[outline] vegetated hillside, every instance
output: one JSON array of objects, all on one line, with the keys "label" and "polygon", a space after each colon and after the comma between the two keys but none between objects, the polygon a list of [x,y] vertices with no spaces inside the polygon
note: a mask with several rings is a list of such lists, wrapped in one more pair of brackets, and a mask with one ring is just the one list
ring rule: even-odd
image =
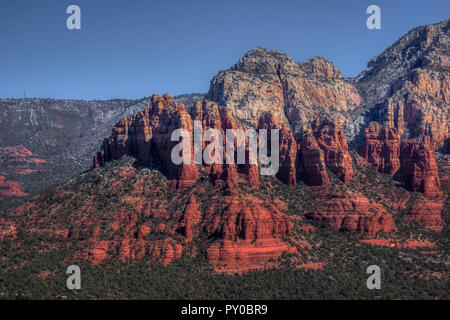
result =
[{"label": "vegetated hillside", "polygon": [[[243,181],[237,186],[237,195],[227,195],[222,185],[215,185],[208,176],[204,176],[189,189],[183,191],[166,188],[167,179],[156,168],[135,168],[135,159],[128,158],[112,162],[101,168],[87,173],[70,184],[42,195],[13,212],[15,221],[23,223],[8,229],[17,231],[13,238],[4,236],[1,243],[2,261],[0,291],[3,297],[16,298],[80,298],[221,299],[257,299],[352,298],[387,299],[392,298],[449,299],[448,223],[441,233],[432,232],[409,223],[404,219],[409,207],[394,215],[399,231],[376,239],[387,239],[387,246],[373,246],[356,233],[338,231],[314,220],[305,219],[305,213],[315,209],[321,192],[312,190],[302,182],[291,188],[273,177],[262,178],[259,190],[255,190]],[[202,221],[194,231],[192,241],[186,242],[186,224],[180,224],[194,196],[199,212],[213,212],[214,216],[222,216],[229,200],[235,197],[240,201],[250,197],[269,203],[275,203],[282,214],[287,216],[293,223],[290,234],[282,240],[297,250],[283,253],[279,258],[266,261],[266,271],[250,271],[240,274],[217,273],[216,266],[208,260],[208,249],[221,238],[220,233],[211,232],[210,225]],[[406,190],[398,187],[393,179],[370,168],[355,166],[355,180],[347,187],[336,177],[332,176],[334,192],[357,188],[366,189],[366,196],[374,202],[385,195],[397,193],[408,194]],[[81,265],[83,289],[79,291],[68,291],[65,286],[65,269],[72,264]],[[367,278],[366,267],[374,263],[382,268],[382,290],[369,291],[365,284]],[[381,180],[379,185],[372,185],[367,178]],[[176,255],[176,245],[182,246],[182,254]],[[387,207],[397,205],[385,200]],[[166,243],[174,249],[163,249]]]}]

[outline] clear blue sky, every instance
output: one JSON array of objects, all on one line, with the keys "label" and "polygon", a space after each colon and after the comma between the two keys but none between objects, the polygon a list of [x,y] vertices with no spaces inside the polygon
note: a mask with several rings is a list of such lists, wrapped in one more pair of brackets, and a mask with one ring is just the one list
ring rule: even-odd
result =
[{"label": "clear blue sky", "polygon": [[[267,0],[144,0],[0,0],[0,97],[23,97],[25,89],[28,97],[43,97],[83,99],[136,98],[167,92],[173,95],[195,92],[207,92],[211,78],[218,70],[225,69],[236,62],[245,52],[258,46],[283,51],[299,62],[315,56],[323,56],[334,62],[346,76],[354,76],[364,69],[370,59],[381,52],[407,31],[417,26],[449,19],[450,0],[387,0],[383,1],[347,0],[335,1]],[[66,27],[66,8],[73,3],[81,7],[82,31],[69,31]],[[382,30],[367,30],[365,22],[367,18],[366,9],[370,4],[380,5],[382,12]]]}]

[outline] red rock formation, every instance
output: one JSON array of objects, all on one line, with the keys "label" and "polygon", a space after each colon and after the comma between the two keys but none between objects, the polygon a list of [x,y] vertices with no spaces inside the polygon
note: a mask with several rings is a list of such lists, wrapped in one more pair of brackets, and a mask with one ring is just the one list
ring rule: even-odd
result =
[{"label": "red rock formation", "polygon": [[182,228],[183,226],[186,239],[186,243],[192,241],[193,235],[193,227],[197,225],[199,222],[201,217],[201,213],[199,209],[194,195],[192,195],[186,208],[183,214],[183,217],[181,221],[181,226]]},{"label": "red rock formation", "polygon": [[440,195],[440,183],[435,155],[432,149],[426,139],[421,143],[414,141],[401,141],[397,129],[390,127],[382,127],[376,123],[371,123],[366,130],[366,139],[362,148],[361,154],[377,171],[393,175],[400,170],[404,178],[405,183],[409,190],[421,192],[430,197],[435,197]]},{"label": "red rock formation", "polygon": [[304,170],[304,176],[306,184],[310,186],[318,186],[327,187],[331,184],[327,173],[326,168],[324,157],[324,153],[322,149],[320,149],[315,139],[311,130],[308,130],[304,132],[300,147],[301,154],[301,158]]},{"label": "red rock formation", "polygon": [[413,203],[409,212],[405,217],[406,220],[422,225],[427,229],[439,232],[443,230],[443,221],[441,217],[441,214],[444,204],[443,200],[437,200],[421,199],[419,198]]},{"label": "red rock formation", "polygon": [[250,164],[246,163],[245,167],[245,171],[247,178],[247,180],[252,187],[258,190],[260,181],[259,178],[259,169],[258,165],[254,164]]},{"label": "red rock formation", "polygon": [[278,127],[271,113],[262,115],[259,120],[258,129],[263,129],[267,130],[267,136],[269,140],[268,150],[271,150],[270,139],[272,129],[279,129],[279,168],[276,176],[286,184],[294,186],[297,184],[296,170],[297,148],[298,148],[292,132],[285,124],[280,130]]},{"label": "red rock formation", "polygon": [[[192,116],[187,113],[183,105],[177,105],[168,94],[161,97],[154,95],[152,99],[152,105],[139,114],[125,118],[117,123],[110,138],[104,141],[100,152],[95,154],[93,162],[93,168],[101,167],[106,162],[128,156],[134,156],[143,164],[149,163],[152,158],[158,159],[162,166],[163,171],[170,180],[169,185],[181,189],[190,188],[199,178],[199,168],[193,163],[194,151],[193,143],[191,143],[192,159],[191,164],[174,165],[171,159],[171,150],[178,142],[171,142],[171,133],[176,129],[182,128],[189,131],[193,137],[193,121],[201,121],[203,133],[210,129],[215,129],[221,132],[225,143],[226,129],[240,129],[227,110],[208,100],[202,100],[196,103],[191,111]],[[226,148],[223,148],[224,152],[223,157],[224,164],[203,164],[201,169],[209,175],[215,184],[225,183],[231,187],[238,184],[236,164],[227,164],[225,154]],[[247,164],[244,170],[247,179],[256,189],[259,185],[259,172],[257,164]],[[203,141],[201,147],[203,151],[211,142]],[[237,138],[235,144],[235,154],[237,147]],[[246,159],[248,163],[248,150],[247,149]]]},{"label": "red rock formation", "polygon": [[[219,131],[222,135],[224,146],[226,143],[226,130],[230,128],[234,130],[238,128],[235,121],[225,108],[219,107],[216,103],[206,100],[201,100],[196,103],[192,111],[193,117],[192,115],[193,121],[200,121],[203,129],[202,134],[204,134],[207,130],[212,129]],[[226,161],[225,151],[226,153],[226,147],[224,147],[222,156],[223,164],[213,164],[211,165],[203,164],[204,169],[216,184],[223,182],[229,183],[229,185],[236,185],[238,181],[238,178],[235,164],[228,164]],[[202,150],[204,150],[207,146],[213,142],[207,142],[203,140]],[[236,138],[234,142],[235,151],[236,153],[237,142]]]},{"label": "red rock formation", "polygon": [[280,180],[289,185],[295,186],[297,184],[296,175],[296,165],[297,151],[298,147],[296,142],[291,131],[286,126],[282,126],[284,127],[280,130],[279,147],[280,148],[279,155],[280,167],[277,176]]},{"label": "red rock formation", "polygon": [[170,264],[172,261],[181,257],[183,249],[182,245],[175,240],[169,237],[159,240],[141,240],[143,239],[131,240],[125,239],[116,247],[121,261],[127,261],[127,259],[135,259],[139,260],[148,259],[148,262],[160,262],[166,265]]},{"label": "red rock formation", "polygon": [[[186,242],[196,239],[200,232],[206,231],[210,236],[216,236],[217,240],[208,251],[208,257],[214,266],[221,270],[228,263],[227,272],[239,272],[255,268],[264,268],[273,265],[269,260],[278,258],[283,251],[293,251],[292,247],[282,239],[288,237],[292,226],[291,219],[282,213],[272,204],[253,197],[234,194],[224,197],[212,194],[207,217],[202,217],[197,200],[193,194],[184,210],[167,210],[167,199],[164,195],[166,191],[159,190],[154,186],[157,182],[147,180],[148,176],[137,173],[133,181],[133,188],[125,195],[116,195],[109,205],[115,206],[116,210],[104,210],[93,201],[84,201],[79,209],[70,212],[70,218],[77,222],[77,227],[63,230],[59,220],[55,221],[53,213],[43,214],[43,210],[47,212],[58,212],[66,205],[60,205],[82,195],[65,192],[58,192],[51,196],[44,195],[34,201],[55,201],[43,209],[36,206],[33,201],[15,209],[10,218],[27,215],[27,220],[22,222],[18,227],[10,222],[0,222],[0,236],[11,237],[18,230],[32,234],[44,234],[51,237],[64,237],[68,242],[82,235],[85,241],[76,243],[84,250],[66,259],[83,259],[96,265],[110,259],[118,259],[123,262],[130,262],[138,260],[157,261],[166,265],[180,257],[184,249],[180,239],[183,234]],[[116,169],[117,174],[112,176],[117,182],[98,185],[104,192],[114,189],[118,181],[127,181],[130,165]],[[196,242],[186,246],[187,254],[197,251]],[[231,258],[226,258],[228,246],[227,241],[231,244]],[[275,200],[276,205],[286,209],[287,205]],[[109,234],[108,240],[104,241],[105,231]],[[104,225],[106,216],[110,223]]]},{"label": "red rock formation", "polygon": [[157,261],[161,262],[165,265],[169,264],[175,259],[180,258],[182,254],[183,248],[179,243],[174,240],[170,238],[167,238],[161,241],[156,241],[151,244],[148,252],[150,257],[149,261]]},{"label": "red rock formation", "polygon": [[321,194],[317,200],[318,208],[305,215],[309,218],[324,222],[334,229],[355,232],[366,235],[375,235],[380,232],[387,233],[397,230],[390,213],[386,212],[382,205],[376,203],[372,203],[365,197],[361,194]]},{"label": "red rock formation", "polygon": [[342,125],[348,123],[349,119],[347,112],[355,109],[363,102],[355,86],[344,80],[342,75],[332,63],[323,58],[315,57],[304,63],[297,63],[283,53],[276,51],[269,51],[263,48],[257,48],[245,54],[236,65],[227,70],[220,71],[212,80],[208,98],[229,109],[232,115],[256,127],[261,116],[266,113],[271,113],[278,128],[285,124],[289,124],[295,136],[300,135],[308,123],[318,115],[328,114],[332,113],[336,122]]},{"label": "red rock formation", "polygon": [[97,168],[102,166],[107,162],[112,160],[112,158],[111,147],[108,139],[104,139],[103,144],[102,142],[101,150],[94,155],[93,162],[93,168]]},{"label": "red rock formation", "polygon": [[401,145],[401,159],[402,167],[401,169],[405,177],[405,181],[408,188],[412,191],[422,192],[426,197],[436,197],[441,195],[440,188],[440,184],[438,168],[434,152],[428,144],[420,144],[414,141],[403,141]]},{"label": "red rock formation", "polygon": [[400,136],[398,133],[396,128],[390,127],[383,127],[379,124],[373,121],[366,130],[366,138],[362,148],[361,155],[369,162],[371,166],[379,172],[394,175],[400,168]]},{"label": "red rock formation", "polygon": [[[153,158],[157,158],[163,166],[163,171],[171,181],[170,185],[181,189],[190,188],[198,179],[198,168],[193,164],[174,165],[170,158],[171,150],[175,143],[170,140],[170,133],[174,130],[180,128],[193,132],[193,121],[201,121],[203,133],[210,129],[214,129],[220,131],[225,142],[227,129],[241,129],[227,110],[208,100],[201,100],[194,105],[191,111],[192,116],[187,113],[182,105],[177,105],[170,96],[166,95],[162,98],[154,94],[152,98],[152,106],[146,109],[140,114],[123,119],[116,125],[110,138],[104,141],[101,151],[94,156],[94,167],[102,166],[105,162],[129,155],[136,156],[141,163],[147,163]],[[313,129],[306,132],[301,155],[307,184],[315,186],[326,186],[330,184],[326,170],[326,166],[340,178],[345,183],[349,181],[352,175],[352,161],[348,151],[348,147],[341,128],[330,121],[313,122]],[[298,146],[293,135],[287,125],[283,125],[279,133],[279,154],[280,166],[276,176],[288,185],[296,185],[297,181],[297,167],[296,169]],[[238,183],[238,178],[236,165],[226,163],[225,148],[223,148],[223,159],[225,164],[202,164],[202,170],[207,173],[215,184],[225,182],[230,189]],[[246,163],[243,171],[248,181],[253,187],[258,188],[259,184],[259,172],[257,164],[248,164],[249,152],[246,144]],[[260,117],[258,129],[267,129],[270,137],[270,130],[277,128],[271,113],[267,113]],[[203,152],[212,142],[203,140],[201,148]],[[239,141],[234,139],[235,156]]]},{"label": "red rock formation", "polygon": [[285,236],[290,232],[291,224],[290,219],[281,213],[272,205],[268,204],[264,207],[262,201],[249,196],[240,200],[235,196],[230,201],[227,207],[221,216],[219,225],[217,226],[217,230],[222,239],[229,239],[233,240],[237,237],[251,241],[261,239],[269,239],[275,237],[281,237]]},{"label": "red rock formation", "polygon": [[270,240],[263,240],[256,243],[251,243],[247,241],[238,241],[224,240],[220,242],[215,242],[208,248],[207,253],[209,261],[215,268],[216,272],[233,273],[242,273],[251,270],[267,268],[271,266],[268,262],[269,259],[276,259],[280,257],[282,252],[290,250],[292,247],[288,244],[277,239]]},{"label": "red rock formation", "polygon": [[[178,142],[171,141],[171,135],[174,130],[179,129],[185,129],[192,133],[193,127],[190,115],[186,111],[183,105],[177,105],[170,96],[166,94],[162,97],[154,94],[151,99],[151,106],[140,113],[123,119],[117,123],[113,130],[111,137],[103,142],[102,149],[94,157],[94,167],[102,166],[105,162],[128,156],[134,156],[143,164],[149,163],[150,159],[154,157],[159,160],[172,185],[177,188],[184,189],[193,185],[198,180],[198,169],[192,161],[188,164],[175,165],[171,159],[171,150]],[[193,149],[191,140],[191,151]]]},{"label": "red rock formation", "polygon": [[210,233],[218,235],[220,239],[211,245],[206,252],[210,263],[214,265],[218,271],[233,272],[240,272],[252,269],[266,268],[268,259],[275,259],[279,257],[282,252],[290,249],[289,245],[281,240],[281,238],[287,237],[292,227],[292,223],[288,217],[281,213],[271,204],[265,204],[260,200],[248,196],[242,199],[235,196],[230,198],[227,206],[220,217],[212,216],[206,218],[207,224],[207,229]]},{"label": "red rock formation", "polygon": [[438,149],[449,135],[450,114],[449,110],[450,96],[450,82],[448,44],[450,40],[448,29],[450,24],[447,19],[439,23],[416,28],[402,37],[381,54],[371,60],[367,68],[356,81],[364,86],[366,104],[375,106],[377,120],[397,129],[399,134],[411,138],[419,136],[425,130],[430,137],[432,147]]},{"label": "red rock formation", "polygon": [[353,174],[352,159],[348,150],[347,142],[341,127],[333,122],[327,119],[321,121],[318,117],[312,124],[312,131],[318,145],[324,151],[324,160],[327,167],[332,172],[345,183],[348,183],[351,179]]},{"label": "red rock formation", "polygon": [[175,240],[169,237],[159,240],[144,240],[142,232],[147,233],[150,231],[144,228],[139,230],[137,239],[123,237],[120,241],[115,240],[99,241],[94,238],[90,240],[89,247],[82,252],[77,258],[89,261],[94,265],[98,265],[104,262],[104,260],[109,259],[115,256],[116,251],[120,260],[125,262],[129,259],[141,260],[147,258],[149,262],[157,261],[167,265],[171,263],[175,259],[180,258],[183,250],[182,245]]},{"label": "red rock formation", "polygon": [[450,156],[446,154],[445,158],[442,159],[442,170],[441,184],[442,190],[444,194],[450,194]]},{"label": "red rock formation", "polygon": [[[326,169],[327,167],[341,179],[344,183],[348,183],[353,175],[352,160],[348,150],[347,142],[341,127],[329,120],[321,120],[318,117],[311,125],[312,129],[305,131],[300,149],[306,183],[312,186],[326,186],[330,184]],[[296,185],[297,173],[296,162],[297,164],[297,151],[299,148],[295,140],[292,132],[288,129],[287,125],[283,125],[279,133],[279,158],[280,166],[277,177],[288,185]],[[276,122],[270,113],[262,115],[259,121],[258,128],[268,130],[268,136],[270,136],[270,130],[277,128]]]}]

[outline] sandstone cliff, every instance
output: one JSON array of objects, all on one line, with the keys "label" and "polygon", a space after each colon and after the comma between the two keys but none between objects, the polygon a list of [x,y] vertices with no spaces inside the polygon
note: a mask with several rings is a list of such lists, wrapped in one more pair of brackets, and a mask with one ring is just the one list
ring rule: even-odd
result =
[{"label": "sandstone cliff", "polygon": [[411,138],[426,136],[430,139],[433,149],[439,149],[449,139],[450,91],[450,61],[449,57],[450,47],[450,21],[447,20],[436,24],[415,28],[401,38],[384,52],[370,61],[367,69],[360,74],[355,80],[355,84],[363,95],[366,106],[372,109],[372,113],[376,115],[375,120],[397,129],[399,134]]},{"label": "sandstone cliff", "polygon": [[210,263],[216,266],[216,270],[222,272],[241,272],[253,269],[260,269],[266,267],[268,259],[275,259],[279,257],[283,251],[293,250],[289,244],[283,241],[283,238],[287,238],[292,227],[292,223],[288,217],[278,211],[276,207],[270,204],[265,204],[261,201],[252,197],[247,197],[240,199],[237,197],[233,197],[228,200],[227,205],[221,216],[213,219],[206,217],[207,221],[211,219],[208,225],[208,232],[218,234],[220,240],[213,243],[207,250],[207,255]]},{"label": "sandstone cliff", "polygon": [[421,143],[414,141],[407,141],[401,140],[396,128],[388,127],[383,127],[377,123],[372,123],[366,130],[366,138],[361,151],[361,155],[367,160],[370,165],[380,172],[392,175],[401,172],[406,186],[412,191],[416,191],[424,193],[427,197],[435,197],[441,195],[439,175],[435,154],[426,140]]},{"label": "sandstone cliff", "polygon": [[383,206],[377,203],[371,203],[368,198],[360,194],[325,193],[319,196],[317,209],[307,213],[307,217],[327,223],[332,229],[356,232],[369,236],[373,236],[379,233],[390,233],[397,230],[391,214],[387,212]]},{"label": "sandstone cliff", "polygon": [[252,126],[256,126],[261,115],[265,113],[272,113],[276,125],[281,128],[285,123],[290,126],[295,136],[299,136],[312,120],[319,114],[330,114],[341,125],[346,124],[348,120],[345,113],[358,107],[362,101],[355,87],[345,81],[337,68],[330,62],[322,58],[314,58],[302,64],[294,62],[290,57],[278,51],[269,51],[260,47],[246,53],[237,63],[228,70],[219,72],[212,80],[208,98],[230,110],[233,116],[245,123]]}]

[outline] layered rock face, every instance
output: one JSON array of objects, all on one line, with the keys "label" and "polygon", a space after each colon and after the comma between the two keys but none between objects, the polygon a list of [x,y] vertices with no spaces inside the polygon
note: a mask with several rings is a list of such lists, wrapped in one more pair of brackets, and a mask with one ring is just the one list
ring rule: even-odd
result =
[{"label": "layered rock face", "polygon": [[297,152],[298,147],[296,142],[291,131],[290,131],[285,124],[280,131],[279,153],[280,157],[280,167],[278,172],[277,177],[286,184],[294,186],[297,184],[297,172],[296,168]]},{"label": "layered rock face", "polygon": [[400,149],[401,141],[397,129],[390,127],[383,127],[374,121],[366,130],[365,141],[361,150],[361,154],[371,165],[375,169],[379,172],[393,175],[399,170],[401,165],[400,160]]},{"label": "layered rock face", "polygon": [[[341,127],[328,119],[323,119],[317,118],[310,124],[311,128],[305,131],[299,145],[296,141],[292,132],[287,125],[283,125],[279,132],[279,145],[280,167],[277,177],[285,183],[289,185],[296,185],[299,166],[302,166],[303,177],[306,183],[311,186],[318,186],[327,187],[330,183],[327,171],[327,168],[336,175],[345,183],[349,182],[353,174],[352,161],[348,148],[347,142]],[[276,122],[272,114],[265,114],[260,119],[258,128],[269,129],[268,136],[270,136],[270,129],[278,128]]]},{"label": "layered rock face", "polygon": [[304,170],[304,176],[306,184],[310,186],[321,186],[326,187],[330,185],[330,182],[326,168],[323,150],[319,148],[311,130],[307,130],[304,134],[301,143],[300,149],[301,153],[301,157]]},{"label": "layered rock face", "polygon": [[441,215],[444,205],[444,200],[438,200],[422,199],[418,198],[412,205],[408,213],[405,217],[406,220],[422,225],[426,228],[430,230],[438,232],[442,231],[443,227],[443,221]]},{"label": "layered rock face", "polygon": [[192,241],[194,232],[193,230],[198,223],[199,223],[202,216],[202,214],[199,209],[195,197],[192,195],[187,206],[184,211],[180,226],[184,229],[184,233],[186,238],[186,242],[188,242]]},{"label": "layered rock face", "polygon": [[393,175],[399,171],[403,174],[406,186],[412,191],[422,192],[429,197],[435,197],[440,195],[440,185],[439,174],[435,155],[427,141],[420,143],[416,141],[407,141],[401,140],[396,128],[388,127],[383,127],[377,123],[372,123],[366,130],[366,139],[361,150],[361,154],[368,162],[373,167],[379,172]]},{"label": "layered rock face", "polygon": [[173,260],[181,257],[182,251],[183,249],[181,244],[170,238],[167,238],[163,240],[148,242],[132,240],[130,241],[124,240],[118,246],[115,242],[107,241],[102,241],[92,242],[89,249],[84,250],[77,258],[78,258],[88,261],[94,265],[98,265],[102,263],[106,260],[114,257],[109,252],[118,250],[120,259],[125,262],[129,259],[133,259],[142,260],[146,256],[149,262],[159,261],[165,265],[170,264]]},{"label": "layered rock face", "polygon": [[[397,129],[399,134],[407,138],[427,137],[433,149],[449,153],[449,97],[449,20],[439,23],[413,29],[369,63],[367,69],[354,79],[345,79],[332,63],[322,58],[317,57],[302,63],[295,62],[285,54],[260,48],[250,51],[234,66],[217,74],[212,81],[208,95],[209,99],[227,108],[235,120],[242,125],[255,127],[262,113],[272,112],[278,128],[286,124],[299,144],[303,132],[317,115],[327,115],[343,128],[350,145],[359,145],[359,133],[365,129],[367,123],[374,120]],[[48,162],[35,167],[31,163],[4,169],[0,163],[0,173],[11,180],[18,180],[8,174],[20,174],[27,192],[40,191],[47,186],[67,181],[75,174],[84,171],[91,155],[96,149],[98,143],[118,120],[145,109],[150,104],[150,98],[137,100],[79,101],[48,99],[0,99],[1,108],[5,111],[0,123],[3,129],[0,143],[1,147],[23,145]],[[198,94],[175,97],[176,102],[185,104],[187,113],[191,113],[191,106],[205,96]],[[36,174],[26,174],[36,170]]]},{"label": "layered rock face", "polygon": [[295,136],[300,136],[310,121],[320,114],[329,114],[341,125],[348,123],[348,117],[343,114],[358,107],[362,101],[355,87],[344,80],[338,69],[330,62],[322,58],[314,58],[302,64],[294,62],[289,56],[277,51],[269,51],[260,47],[246,53],[239,62],[228,70],[219,72],[212,80],[208,98],[230,110],[233,116],[255,127],[262,114],[267,113],[273,114],[275,124],[280,128],[285,124],[289,124]]},{"label": "layered rock face", "polygon": [[[186,111],[183,105],[179,105],[168,95],[161,96],[153,95],[151,101],[151,106],[147,108],[142,112],[123,119],[118,122],[113,129],[111,137],[105,140],[102,146],[102,150],[95,155],[94,160],[94,167],[98,167],[108,161],[119,159],[128,156],[135,156],[141,164],[149,164],[152,158],[159,160],[162,165],[164,170],[168,177],[177,188],[188,188],[198,180],[198,169],[193,163],[193,152],[191,155],[192,159],[191,164],[187,164],[175,165],[171,159],[171,150],[178,143],[171,141],[171,133],[177,129],[183,129],[193,132],[193,124],[190,116]],[[193,149],[191,140],[191,151]]]},{"label": "layered rock face", "polygon": [[368,198],[360,194],[324,194],[319,197],[317,209],[307,213],[307,217],[327,223],[332,228],[336,230],[342,230],[361,233],[369,236],[373,236],[379,233],[389,233],[397,230],[391,214],[386,211],[383,206],[377,203],[371,203]]},{"label": "layered rock face", "polygon": [[[234,130],[239,129],[235,121],[225,109],[219,107],[216,103],[207,100],[203,100],[196,103],[191,110],[193,120],[201,122],[202,128],[202,135],[211,128],[221,133],[222,139],[223,140],[218,143],[224,146],[222,156],[223,164],[215,164],[209,165],[204,163],[203,168],[215,183],[223,181],[227,182],[230,188],[238,183],[238,177],[236,168],[236,164],[226,164],[226,138],[227,134],[226,130],[230,129]],[[208,141],[202,141],[201,149],[204,151],[209,145],[213,144],[215,137]],[[237,144],[238,144],[237,138],[234,138],[233,144],[236,153]]]},{"label": "layered rock face", "polygon": [[[218,143],[225,143],[226,129],[242,129],[230,115],[226,109],[219,107],[216,103],[206,100],[199,101],[190,108],[191,114],[187,113],[183,105],[178,104],[168,95],[161,96],[153,95],[151,102],[151,106],[139,114],[124,118],[116,124],[110,138],[105,140],[100,151],[94,157],[94,168],[101,166],[106,162],[129,156],[135,156],[141,164],[146,165],[156,160],[162,164],[163,171],[171,181],[170,185],[180,189],[186,189],[193,185],[198,179],[201,170],[209,175],[214,182],[225,182],[232,186],[237,184],[238,177],[236,164],[226,164],[225,147],[222,156],[224,164],[207,164],[203,161],[202,166],[195,166],[194,161],[194,143],[190,140],[191,164],[175,165],[171,158],[172,149],[178,142],[171,141],[171,134],[177,129],[186,129],[194,138],[194,121],[200,121],[202,130],[199,134],[203,135],[208,129],[217,129],[222,135],[223,141]],[[252,186],[259,187],[259,173],[258,164],[248,164],[244,166],[244,173]],[[202,154],[214,140],[214,138],[210,141],[202,140],[201,150]],[[236,154],[238,146],[237,137],[234,144]],[[248,160],[248,152],[245,159]]]},{"label": "layered rock face", "polygon": [[[317,118],[310,124],[311,128],[305,131],[299,145],[296,141],[292,132],[287,125],[283,125],[279,132],[279,156],[280,166],[277,177],[286,184],[295,186],[297,182],[298,171],[302,166],[303,178],[309,186],[317,186],[326,187],[331,184],[326,170],[327,168],[336,175],[345,183],[349,182],[353,174],[352,161],[348,148],[347,142],[341,127],[328,119],[323,119]],[[259,121],[258,128],[263,129],[268,129],[268,136],[270,136],[270,130],[278,127],[272,114],[263,114]]]},{"label": "layered rock face", "polygon": [[401,134],[406,133],[411,137],[423,136],[429,138],[433,148],[436,150],[442,147],[450,135],[449,117],[450,109],[450,73],[436,72],[425,69],[416,69],[411,72],[408,80],[400,90],[387,101],[387,107],[388,113],[387,120],[387,124],[397,128]]},{"label": "layered rock face", "polygon": [[249,242],[275,238],[276,237],[285,237],[289,234],[292,224],[289,218],[280,212],[272,205],[263,202],[256,198],[249,196],[240,199],[234,195],[229,201],[227,206],[219,220],[214,222],[209,230],[212,233],[218,232],[219,238],[230,240],[241,239]]},{"label": "layered rock face", "polygon": [[401,145],[401,162],[402,164],[401,169],[404,174],[406,185],[410,190],[424,193],[425,196],[430,197],[436,197],[441,195],[440,186],[440,182],[438,168],[434,152],[427,143],[420,144],[415,141],[404,141]]},{"label": "layered rock face", "polygon": [[208,259],[216,268],[219,272],[237,273],[253,269],[260,269],[266,267],[268,259],[277,259],[285,250],[293,250],[290,245],[282,240],[288,236],[292,227],[292,223],[288,217],[280,212],[275,206],[263,202],[250,196],[240,199],[236,196],[229,199],[227,206],[220,217],[206,217],[207,231],[213,234],[217,234],[220,240],[213,243],[207,250]]},{"label": "layered rock face", "polygon": [[[171,133],[176,129],[182,128],[194,134],[193,127],[194,121],[198,121],[202,128],[201,135],[213,128],[222,134],[223,141],[219,142],[225,144],[228,129],[245,130],[231,115],[226,109],[209,100],[198,101],[190,110],[190,114],[186,112],[183,105],[177,105],[168,94],[163,97],[155,95],[152,98],[152,105],[139,114],[121,120],[114,128],[111,137],[105,140],[100,151],[94,156],[94,167],[102,166],[106,162],[128,156],[135,156],[141,164],[148,164],[156,159],[162,164],[162,168],[174,187],[184,189],[193,185],[198,179],[200,172],[206,172],[215,183],[225,182],[231,189],[238,183],[238,169],[236,164],[226,164],[226,145],[223,149],[222,157],[224,164],[207,164],[203,162],[202,166],[196,166],[193,161],[194,146],[191,141],[192,160],[190,164],[174,165],[171,160],[171,151],[176,142],[170,141]],[[296,186],[298,168],[302,165],[304,178],[307,185],[327,187],[330,183],[327,172],[327,167],[345,183],[349,182],[353,173],[352,162],[342,128],[330,120],[317,118],[304,133],[299,145],[295,139],[293,133],[285,123],[280,130],[275,117],[272,113],[264,113],[259,119],[257,129],[267,129],[268,150],[271,150],[270,136],[273,129],[279,130],[279,169],[276,175],[280,180],[289,185]],[[244,143],[246,162],[242,169],[247,181],[256,189],[259,185],[259,164],[249,164],[248,139],[241,141],[235,137],[233,144],[235,149],[234,156],[236,161],[238,147]],[[202,154],[215,140],[209,141],[202,140]]]},{"label": "layered rock face", "polygon": [[[295,185],[297,177],[296,167],[298,147],[295,137],[301,139],[304,129],[310,128],[310,121],[320,114],[332,116],[338,123],[348,124],[348,117],[343,114],[360,106],[361,99],[354,86],[346,82],[337,68],[330,62],[325,59],[317,57],[302,64],[293,62],[291,58],[279,52],[258,48],[244,55],[237,64],[226,71],[220,72],[211,82],[208,100],[200,101],[189,109],[191,116],[191,123],[186,122],[186,128],[192,125],[193,120],[202,120],[204,131],[210,128],[219,129],[223,134],[227,128],[233,129],[245,127],[274,128],[280,129],[280,169],[278,176],[282,181],[290,185]],[[136,155],[144,163],[153,157],[164,158],[163,154],[153,155],[152,146],[159,140],[154,137],[156,128],[163,126],[168,114],[174,117],[174,112],[164,112],[167,102],[155,108],[152,100],[152,106],[139,116],[133,116],[123,119],[115,128],[109,142],[106,140],[101,152],[94,161],[95,166],[101,165],[106,160],[117,159],[125,154]],[[330,170],[347,184],[351,176],[351,159],[348,155],[348,147],[340,127],[328,122],[315,126],[313,134],[324,154],[324,159]],[[319,165],[319,173],[306,173],[306,179],[310,185],[327,184],[326,171],[315,151],[308,146],[304,151],[306,166],[314,172]],[[230,181],[235,181],[234,166],[223,168],[217,165],[204,166],[214,180],[227,180],[223,173],[230,173]],[[256,188],[259,184],[258,166],[246,163],[245,172],[249,182]],[[165,168],[179,181],[184,181],[177,170]],[[195,178],[194,169],[184,166],[180,169]],[[261,122],[268,114],[271,120],[261,126]],[[318,158],[319,164],[308,163],[314,158]],[[158,119],[164,113],[163,119]],[[205,142],[201,148],[206,148]],[[317,181],[313,181],[318,174]],[[193,183],[188,182],[185,187]]]},{"label": "layered rock face", "polygon": [[[291,130],[284,124],[280,130],[279,128],[279,169],[276,176],[286,184],[293,186],[297,185],[297,171],[296,167],[298,146]],[[263,114],[260,118],[258,128],[267,130],[267,137],[271,137],[271,129],[278,129],[277,125],[272,113],[268,114]],[[268,150],[271,150],[270,139],[269,142]]]},{"label": "layered rock face", "polygon": [[351,180],[353,174],[352,159],[349,152],[346,138],[341,127],[328,119],[321,120],[317,117],[311,124],[311,128],[305,131],[300,145],[301,161],[304,170],[303,171],[306,183],[311,186],[321,186],[325,187],[331,184],[326,170],[327,168],[337,176],[342,182],[347,183]]},{"label": "layered rock face", "polygon": [[363,94],[366,105],[378,108],[376,112],[379,116],[376,120],[397,129],[399,134],[412,138],[420,136],[427,136],[430,140],[433,149],[439,149],[449,137],[450,109],[450,61],[449,57],[450,47],[450,20],[439,23],[413,29],[400,39],[383,53],[370,61],[367,69],[356,79],[355,83]]},{"label": "layered rock face", "polygon": [[441,180],[441,184],[442,190],[444,194],[450,194],[450,156],[448,155],[442,159],[441,164],[441,168],[442,173]]},{"label": "layered rock face", "polygon": [[318,145],[324,151],[324,160],[326,165],[329,169],[332,172],[345,183],[347,183],[351,180],[353,173],[352,162],[353,162],[349,152],[346,138],[341,127],[328,119],[321,121],[318,117],[312,124],[312,131]]}]

